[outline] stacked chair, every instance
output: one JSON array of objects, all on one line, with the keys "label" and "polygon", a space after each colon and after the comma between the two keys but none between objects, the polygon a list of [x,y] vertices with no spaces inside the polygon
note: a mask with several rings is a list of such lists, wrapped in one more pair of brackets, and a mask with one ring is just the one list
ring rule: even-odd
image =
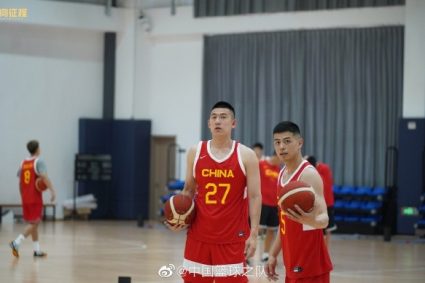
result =
[{"label": "stacked chair", "polygon": [[383,217],[387,190],[383,187],[351,186],[346,185],[342,186],[335,185],[333,188],[335,198],[335,202],[334,206],[335,210],[335,221],[338,228],[336,232],[340,233],[361,234],[375,234],[382,233],[383,225]]}]

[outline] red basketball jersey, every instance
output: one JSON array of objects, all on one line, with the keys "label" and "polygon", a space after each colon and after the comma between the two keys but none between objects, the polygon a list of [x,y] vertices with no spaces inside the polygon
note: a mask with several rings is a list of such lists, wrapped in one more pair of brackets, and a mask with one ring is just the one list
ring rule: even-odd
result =
[{"label": "red basketball jersey", "polygon": [[279,175],[280,167],[272,164],[265,160],[261,160],[259,163],[260,171],[261,184],[262,204],[270,206],[277,206],[277,194],[276,190],[277,180]]},{"label": "red basketball jersey", "polygon": [[248,211],[247,184],[245,171],[239,151],[239,143],[233,141],[232,149],[228,156],[221,160],[216,159],[210,152],[210,141],[204,141],[199,143],[194,162],[194,177],[198,186],[195,198],[196,216],[188,232],[188,236],[200,241],[208,243],[218,243],[223,244],[244,241],[248,238],[250,232],[248,218]]},{"label": "red basketball jersey", "polygon": [[[322,229],[315,229],[312,227],[290,220],[283,211],[279,208],[279,216],[280,227],[279,231],[281,239],[284,263],[287,277],[293,279],[309,277],[315,276],[332,271],[332,264],[324,241]],[[304,160],[286,182],[283,182],[283,173],[285,168],[281,170],[278,183],[278,190],[291,181],[295,181],[299,179],[304,169],[308,167],[313,167],[308,161]]]},{"label": "red basketball jersey", "polygon": [[38,160],[37,158],[28,158],[23,161],[21,165],[20,172],[20,178],[21,196],[23,204],[38,204],[42,203],[42,193],[37,190],[35,186],[35,182],[37,177],[36,164]]},{"label": "red basketball jersey", "polygon": [[333,179],[332,172],[328,165],[324,163],[318,163],[316,167],[316,168],[322,179],[323,183],[323,190],[325,201],[328,207],[333,206],[334,204],[333,183]]}]

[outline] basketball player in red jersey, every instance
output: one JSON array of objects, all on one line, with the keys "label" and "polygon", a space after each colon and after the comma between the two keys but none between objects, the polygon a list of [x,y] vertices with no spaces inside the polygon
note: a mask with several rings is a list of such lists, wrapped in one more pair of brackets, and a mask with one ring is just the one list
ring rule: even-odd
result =
[{"label": "basketball player in red jersey", "polygon": [[261,260],[263,262],[267,262],[268,258],[268,253],[272,244],[279,225],[278,214],[278,210],[276,200],[277,195],[276,188],[277,181],[281,166],[281,161],[275,153],[273,155],[259,162],[260,170],[262,204],[260,220],[260,229],[265,230],[264,248]]},{"label": "basketball player in red jersey", "polygon": [[323,238],[323,234],[322,230],[328,225],[328,218],[325,200],[323,194],[323,186],[321,178],[317,171],[308,161],[304,160],[301,151],[303,143],[299,128],[295,123],[287,121],[276,125],[273,131],[274,148],[279,157],[285,165],[279,174],[278,183],[278,190],[289,182],[299,180],[303,181],[311,185],[315,192],[315,203],[312,212],[305,212],[296,205],[296,211],[290,210],[287,213],[279,209],[279,220],[280,224],[279,233],[280,237],[277,237],[270,251],[269,259],[265,267],[266,273],[269,279],[277,280],[278,276],[275,270],[276,266],[276,257],[281,249],[283,252],[283,259],[286,272],[285,282],[288,283],[325,283],[330,282],[330,272],[332,269],[332,264]]},{"label": "basketball player in red jersey", "polygon": [[[246,257],[251,257],[254,253],[256,248],[261,206],[260,180],[258,159],[252,149],[231,139],[232,129],[236,127],[235,112],[233,106],[226,102],[220,100],[211,109],[208,125],[212,135],[212,139],[208,141],[203,141],[189,150],[187,161],[187,171],[184,189],[182,193],[194,198],[196,211],[196,217],[188,230],[185,248],[183,265],[184,271],[182,276],[185,282],[194,282],[237,283],[248,282],[246,275],[245,263]],[[185,227],[168,227],[174,230],[178,230]]]},{"label": "basketball player in red jersey", "polygon": [[21,234],[13,241],[9,243],[14,256],[19,257],[19,252],[18,250],[21,243],[26,237],[30,235],[32,236],[34,252],[33,257],[43,257],[47,255],[46,253],[41,251],[38,239],[38,224],[41,222],[43,205],[42,192],[37,190],[35,184],[37,178],[42,177],[51,192],[51,202],[54,202],[56,193],[48,176],[46,167],[43,161],[39,159],[40,149],[38,141],[33,140],[28,142],[27,148],[31,155],[32,156],[22,161],[21,165],[18,172],[20,192],[22,201],[23,214],[23,218],[28,224],[25,229],[23,234]]},{"label": "basketball player in red jersey", "polygon": [[333,175],[329,165],[322,162],[318,162],[314,156],[305,156],[304,158],[311,164],[315,167],[322,179],[323,183],[323,189],[325,201],[327,206],[327,210],[329,219],[329,224],[324,230],[325,236],[325,242],[329,250],[330,244],[331,232],[337,229],[334,219],[334,204],[333,181]]}]

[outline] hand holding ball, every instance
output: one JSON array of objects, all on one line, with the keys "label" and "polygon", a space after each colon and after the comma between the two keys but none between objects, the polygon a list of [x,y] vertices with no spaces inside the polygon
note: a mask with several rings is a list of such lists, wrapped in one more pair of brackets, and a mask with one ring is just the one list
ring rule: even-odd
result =
[{"label": "hand holding ball", "polygon": [[314,206],[315,196],[314,189],[308,184],[304,182],[300,181],[292,181],[287,184],[283,187],[281,187],[278,193],[278,204],[281,209],[286,212],[289,208],[295,212],[297,212],[294,206],[295,204],[299,206],[304,212],[311,212]]},{"label": "hand holding ball", "polygon": [[195,205],[192,199],[188,196],[181,194],[172,196],[165,204],[164,207],[164,215],[168,224],[172,226],[179,225],[187,225],[191,224],[195,216]]}]

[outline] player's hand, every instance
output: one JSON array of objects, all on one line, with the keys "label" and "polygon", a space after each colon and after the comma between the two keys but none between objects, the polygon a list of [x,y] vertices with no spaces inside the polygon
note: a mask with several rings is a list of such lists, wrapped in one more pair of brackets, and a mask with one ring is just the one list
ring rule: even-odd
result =
[{"label": "player's hand", "polygon": [[286,213],[287,217],[294,221],[298,222],[302,224],[308,224],[314,222],[315,217],[314,208],[313,208],[311,212],[306,212],[302,210],[299,206],[295,204],[294,206],[296,210],[296,211],[293,210],[288,208]]},{"label": "player's hand", "polygon": [[267,279],[270,281],[274,281],[278,280],[278,275],[275,270],[277,262],[276,257],[269,255],[269,258],[265,266],[264,265],[264,270],[267,276]]},{"label": "player's hand", "polygon": [[163,222],[163,223],[167,228],[174,232],[178,232],[186,229],[190,226],[187,224],[181,224],[173,225],[169,224],[165,219]]},{"label": "player's hand", "polygon": [[251,234],[249,238],[246,240],[245,245],[245,255],[247,259],[252,257],[254,255],[257,245],[257,236],[252,234]]},{"label": "player's hand", "polygon": [[51,195],[50,199],[51,203],[54,203],[56,199],[56,194],[55,190],[51,190]]}]

